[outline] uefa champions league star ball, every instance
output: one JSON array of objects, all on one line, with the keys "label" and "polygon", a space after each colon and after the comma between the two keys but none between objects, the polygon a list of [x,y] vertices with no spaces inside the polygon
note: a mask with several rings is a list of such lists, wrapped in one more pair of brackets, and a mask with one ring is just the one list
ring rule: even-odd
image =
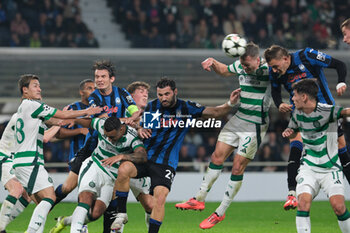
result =
[{"label": "uefa champions league star ball", "polygon": [[243,38],[241,37],[237,34],[229,34],[223,39],[222,44],[222,48],[226,55],[230,57],[238,57],[244,54],[246,50],[245,48],[247,44],[247,41]]}]

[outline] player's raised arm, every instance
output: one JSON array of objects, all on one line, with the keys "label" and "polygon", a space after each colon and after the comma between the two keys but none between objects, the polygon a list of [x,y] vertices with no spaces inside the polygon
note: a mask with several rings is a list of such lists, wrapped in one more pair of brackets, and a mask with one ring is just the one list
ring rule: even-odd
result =
[{"label": "player's raised arm", "polygon": [[227,65],[224,64],[218,61],[213,58],[209,57],[201,63],[203,69],[210,72],[211,70],[211,68],[218,74],[225,77],[233,75],[234,73],[229,72]]},{"label": "player's raised arm", "polygon": [[89,131],[88,128],[81,128],[71,129],[63,128],[61,127],[57,133],[56,137],[59,139],[71,138],[72,137],[79,135],[87,135]]},{"label": "player's raised arm", "polygon": [[346,74],[347,76],[347,71],[346,64],[338,59],[332,58],[329,68],[335,68],[337,72],[338,78],[338,83],[336,87],[336,91],[338,96],[340,96],[344,94],[346,90],[347,86],[345,82]]},{"label": "player's raised arm", "polygon": [[222,117],[226,115],[231,111],[233,106],[238,102],[240,96],[241,88],[238,88],[232,92],[230,96],[230,100],[226,103],[225,104],[214,107],[207,107],[203,110],[202,117],[207,118],[218,118]]},{"label": "player's raised arm", "polygon": [[54,117],[64,119],[74,118],[84,116],[88,116],[100,113],[102,110],[102,108],[100,107],[90,107],[88,108],[83,110],[73,111],[65,111],[57,110],[55,114],[54,113]]}]

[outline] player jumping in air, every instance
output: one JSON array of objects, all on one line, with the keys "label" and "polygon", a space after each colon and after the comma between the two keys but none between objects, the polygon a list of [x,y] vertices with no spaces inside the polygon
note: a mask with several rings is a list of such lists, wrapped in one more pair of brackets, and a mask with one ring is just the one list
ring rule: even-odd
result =
[{"label": "player jumping in air", "polygon": [[200,228],[205,229],[211,228],[224,219],[226,210],[239,190],[241,186],[245,169],[249,162],[254,159],[255,155],[268,127],[268,112],[271,100],[270,91],[270,86],[268,74],[268,65],[259,57],[259,47],[253,43],[249,43],[246,48],[246,52],[241,56],[239,60],[228,66],[213,59],[209,58],[202,62],[202,68],[210,72],[212,68],[216,73],[226,77],[236,75],[239,79],[240,89],[241,87],[240,100],[241,104],[237,112],[224,127],[221,131],[219,135],[215,150],[211,156],[211,161],[198,191],[194,197],[183,203],[179,203],[175,205],[176,208],[188,210],[202,210],[206,207],[204,202],[209,191],[221,172],[224,162],[237,147],[237,152],[234,158],[231,178],[227,185],[222,202],[212,215],[200,223]]}]

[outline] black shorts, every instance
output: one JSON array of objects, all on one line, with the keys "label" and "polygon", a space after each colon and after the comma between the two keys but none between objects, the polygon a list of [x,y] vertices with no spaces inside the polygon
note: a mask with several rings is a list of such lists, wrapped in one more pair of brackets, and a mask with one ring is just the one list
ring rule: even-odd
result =
[{"label": "black shorts", "polygon": [[137,176],[134,178],[140,178],[150,176],[151,180],[150,194],[153,195],[153,191],[156,186],[164,186],[169,189],[169,192],[171,190],[171,186],[176,173],[173,167],[166,165],[154,163],[150,161],[149,161],[145,164],[135,164],[135,166],[137,170]]},{"label": "black shorts", "polygon": [[88,158],[91,156],[93,149],[92,151],[89,147],[89,145],[88,143],[78,151],[75,156],[70,162],[69,160],[70,171],[71,171],[76,174],[79,175],[79,172],[83,162]]}]

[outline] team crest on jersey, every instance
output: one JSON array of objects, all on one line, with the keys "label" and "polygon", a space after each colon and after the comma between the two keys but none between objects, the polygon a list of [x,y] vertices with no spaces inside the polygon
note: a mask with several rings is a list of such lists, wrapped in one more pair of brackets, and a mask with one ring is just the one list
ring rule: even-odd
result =
[{"label": "team crest on jersey", "polygon": [[89,181],[89,185],[92,189],[93,188],[97,185],[92,181],[90,183]]},{"label": "team crest on jersey", "polygon": [[318,121],[314,121],[313,124],[313,126],[317,128],[321,126],[320,122]]},{"label": "team crest on jersey", "polygon": [[115,102],[116,100],[116,104],[120,104],[121,102],[120,98],[118,97],[116,97]]},{"label": "team crest on jersey", "polygon": [[301,184],[304,180],[304,178],[299,178],[297,181],[298,184]]},{"label": "team crest on jersey", "polygon": [[14,170],[15,169],[11,168],[10,173],[12,176],[14,174]]},{"label": "team crest on jersey", "polygon": [[316,58],[317,59],[321,61],[325,61],[326,57],[327,56],[323,53],[319,51],[318,52]]},{"label": "team crest on jersey", "polygon": [[53,181],[51,177],[48,177],[48,179],[49,183],[53,183]]},{"label": "team crest on jersey", "polygon": [[305,71],[305,66],[303,64],[299,64],[298,66],[301,71]]}]

